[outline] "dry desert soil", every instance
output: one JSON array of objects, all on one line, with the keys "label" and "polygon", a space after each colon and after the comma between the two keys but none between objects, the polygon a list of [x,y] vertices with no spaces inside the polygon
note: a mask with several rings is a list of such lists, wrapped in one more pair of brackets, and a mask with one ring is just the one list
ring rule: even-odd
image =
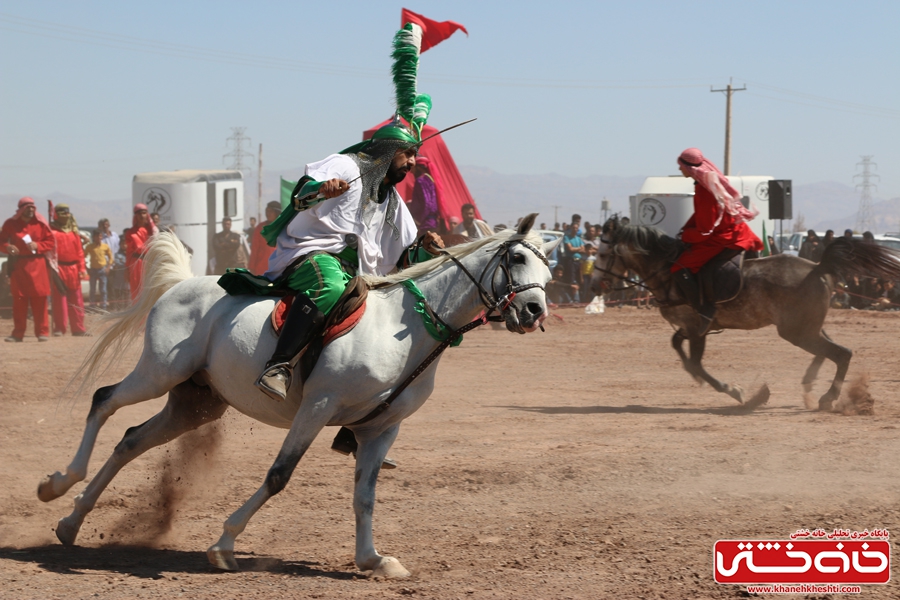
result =
[{"label": "dry desert soil", "polygon": [[[79,441],[90,400],[64,395],[64,385],[92,344],[90,338],[53,338],[47,343],[0,344],[0,566],[0,598],[331,598],[345,600],[356,598],[730,598],[747,596],[747,587],[714,583],[712,546],[717,539],[784,539],[800,528],[886,528],[900,536],[900,314],[833,310],[825,327],[834,340],[855,350],[844,397],[853,383],[874,401],[874,415],[823,413],[806,407],[799,383],[810,356],[778,338],[773,328],[711,336],[704,361],[712,373],[752,391],[767,383],[772,393],[767,404],[749,412],[686,375],[669,345],[671,330],[656,311],[622,308],[591,316],[567,307],[547,321],[547,332],[521,336],[486,327],[472,332],[440,361],[435,392],[421,410],[406,421],[390,454],[400,467],[380,474],[375,515],[375,547],[398,558],[413,574],[406,580],[379,580],[357,570],[353,563],[352,460],[328,450],[333,428],[326,429],[303,459],[286,489],[259,512],[236,543],[240,573],[219,572],[208,564],[204,550],[220,536],[223,521],[259,487],[286,433],[230,411],[217,423],[144,455],[121,471],[87,519],[75,546],[63,547],[53,534],[57,519],[68,514],[83,482],[52,503],[41,503],[35,494],[40,477],[66,467]],[[101,432],[87,477],[94,475],[127,428],[150,418],[165,402],[159,399],[119,411]],[[896,578],[884,586],[863,586],[861,598],[900,598]],[[137,355],[125,356],[102,383],[115,382],[131,370]],[[814,392],[823,394],[835,369],[827,362]]]}]

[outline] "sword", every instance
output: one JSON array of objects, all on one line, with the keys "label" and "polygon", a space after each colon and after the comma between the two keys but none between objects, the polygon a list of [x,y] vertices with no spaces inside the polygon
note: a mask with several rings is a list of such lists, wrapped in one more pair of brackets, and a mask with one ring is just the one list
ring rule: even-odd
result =
[{"label": "sword", "polygon": [[[456,124],[439,131],[416,143],[410,145],[407,149],[415,148],[419,147],[427,141],[450,130],[457,128],[477,120],[477,118],[473,118]],[[348,186],[359,179],[381,167],[387,159],[392,161],[393,157],[383,157],[376,160],[372,167],[357,177],[347,182]],[[311,199],[325,199],[324,195],[318,192],[314,192],[307,195],[296,199],[300,202]]]}]

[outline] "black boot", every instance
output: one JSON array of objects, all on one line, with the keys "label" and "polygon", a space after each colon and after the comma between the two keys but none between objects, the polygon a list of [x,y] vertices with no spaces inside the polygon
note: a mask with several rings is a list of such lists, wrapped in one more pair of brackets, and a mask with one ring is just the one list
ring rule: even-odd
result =
[{"label": "black boot", "polygon": [[[355,458],[358,445],[355,435],[352,431],[345,427],[341,427],[334,439],[332,444],[331,449],[339,453],[346,455],[352,454]],[[385,457],[382,464],[382,469],[393,469],[397,467],[397,463],[388,457]]]},{"label": "black boot", "polygon": [[273,399],[279,401],[283,401],[291,384],[292,362],[321,330],[326,317],[305,294],[298,294],[293,301],[277,342],[275,351],[265,369],[256,382],[256,386]]},{"label": "black boot", "polygon": [[681,293],[689,303],[701,317],[703,321],[703,325],[700,335],[704,335],[708,332],[716,313],[716,308],[714,304],[708,302],[702,303],[698,278],[689,269],[683,268],[672,275]]}]

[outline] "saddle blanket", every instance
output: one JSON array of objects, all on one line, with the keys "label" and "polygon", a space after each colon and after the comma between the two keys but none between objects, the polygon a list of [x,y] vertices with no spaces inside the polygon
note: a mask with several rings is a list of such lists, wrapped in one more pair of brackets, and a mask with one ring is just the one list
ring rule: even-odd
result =
[{"label": "saddle blanket", "polygon": [[[366,304],[364,300],[360,304],[353,309],[348,315],[336,322],[327,324],[324,332],[322,335],[322,345],[323,347],[332,341],[344,335],[350,331],[358,324],[365,312]],[[271,314],[271,324],[277,336],[280,334],[289,310],[295,297],[294,295],[289,295],[280,299],[276,304]]]}]

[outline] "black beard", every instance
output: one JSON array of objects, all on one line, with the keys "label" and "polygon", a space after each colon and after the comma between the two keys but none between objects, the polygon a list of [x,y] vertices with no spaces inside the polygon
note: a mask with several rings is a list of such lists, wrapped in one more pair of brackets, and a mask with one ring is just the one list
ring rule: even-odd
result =
[{"label": "black beard", "polygon": [[408,173],[409,169],[405,167],[397,168],[392,164],[389,169],[386,175],[387,182],[391,185],[396,185],[403,181]]}]

